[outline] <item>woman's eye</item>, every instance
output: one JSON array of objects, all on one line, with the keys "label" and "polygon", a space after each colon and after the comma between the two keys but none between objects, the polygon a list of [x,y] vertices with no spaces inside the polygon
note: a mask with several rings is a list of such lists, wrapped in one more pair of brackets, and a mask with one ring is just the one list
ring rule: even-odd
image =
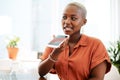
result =
[{"label": "woman's eye", "polygon": [[74,17],[71,17],[71,21],[72,20],[74,21],[78,19]]},{"label": "woman's eye", "polygon": [[64,20],[68,18],[65,16],[62,17],[63,21]]}]

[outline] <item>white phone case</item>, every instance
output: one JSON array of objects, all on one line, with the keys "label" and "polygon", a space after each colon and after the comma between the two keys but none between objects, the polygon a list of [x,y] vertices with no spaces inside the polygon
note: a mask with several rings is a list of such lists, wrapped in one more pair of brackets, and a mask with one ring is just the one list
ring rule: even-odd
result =
[{"label": "white phone case", "polygon": [[67,37],[70,37],[67,35],[59,35],[55,36],[55,38],[49,42],[47,46],[50,47],[56,48],[60,46],[64,41]]}]

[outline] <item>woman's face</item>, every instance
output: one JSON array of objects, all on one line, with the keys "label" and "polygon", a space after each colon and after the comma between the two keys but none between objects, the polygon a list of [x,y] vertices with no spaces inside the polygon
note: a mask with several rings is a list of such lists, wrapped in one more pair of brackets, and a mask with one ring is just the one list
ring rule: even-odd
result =
[{"label": "woman's face", "polygon": [[62,26],[64,33],[68,35],[72,35],[76,33],[80,33],[80,30],[82,26],[86,23],[86,19],[82,17],[81,12],[82,11],[75,6],[67,6],[65,10],[64,11],[62,18]]}]

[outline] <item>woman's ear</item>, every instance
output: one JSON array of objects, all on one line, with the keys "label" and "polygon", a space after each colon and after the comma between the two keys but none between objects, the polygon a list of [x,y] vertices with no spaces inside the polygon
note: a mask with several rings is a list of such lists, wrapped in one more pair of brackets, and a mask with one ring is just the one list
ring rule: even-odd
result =
[{"label": "woman's ear", "polygon": [[87,22],[87,19],[84,19],[84,26]]},{"label": "woman's ear", "polygon": [[87,19],[84,18],[82,26],[86,24],[87,23]]}]

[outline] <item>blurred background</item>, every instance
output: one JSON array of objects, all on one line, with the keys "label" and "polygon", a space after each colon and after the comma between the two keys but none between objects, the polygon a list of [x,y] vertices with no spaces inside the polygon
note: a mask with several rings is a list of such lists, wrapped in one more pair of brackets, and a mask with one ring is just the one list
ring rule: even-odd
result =
[{"label": "blurred background", "polygon": [[[4,59],[8,58],[8,53],[6,49],[6,44],[5,40],[6,36],[15,36],[13,35],[20,37],[19,49],[19,53],[17,57],[19,59],[33,58],[36,59],[37,57],[37,53],[39,52],[43,52],[46,45],[52,37],[53,35],[62,34],[63,34],[61,27],[61,21],[62,11],[67,3],[74,1],[80,2],[85,5],[85,6],[87,9],[87,23],[82,29],[82,33],[92,36],[96,37],[102,40],[103,43],[105,44],[106,48],[109,46],[109,42],[112,41],[118,40],[118,39],[120,35],[120,8],[120,0],[0,0],[0,59]],[[116,74],[118,74],[116,70],[117,69],[113,69],[111,73],[108,75],[106,80],[119,80],[120,78],[118,79]],[[114,79],[110,79],[111,77],[113,78],[114,76]],[[115,77],[116,75],[116,79]]]}]

